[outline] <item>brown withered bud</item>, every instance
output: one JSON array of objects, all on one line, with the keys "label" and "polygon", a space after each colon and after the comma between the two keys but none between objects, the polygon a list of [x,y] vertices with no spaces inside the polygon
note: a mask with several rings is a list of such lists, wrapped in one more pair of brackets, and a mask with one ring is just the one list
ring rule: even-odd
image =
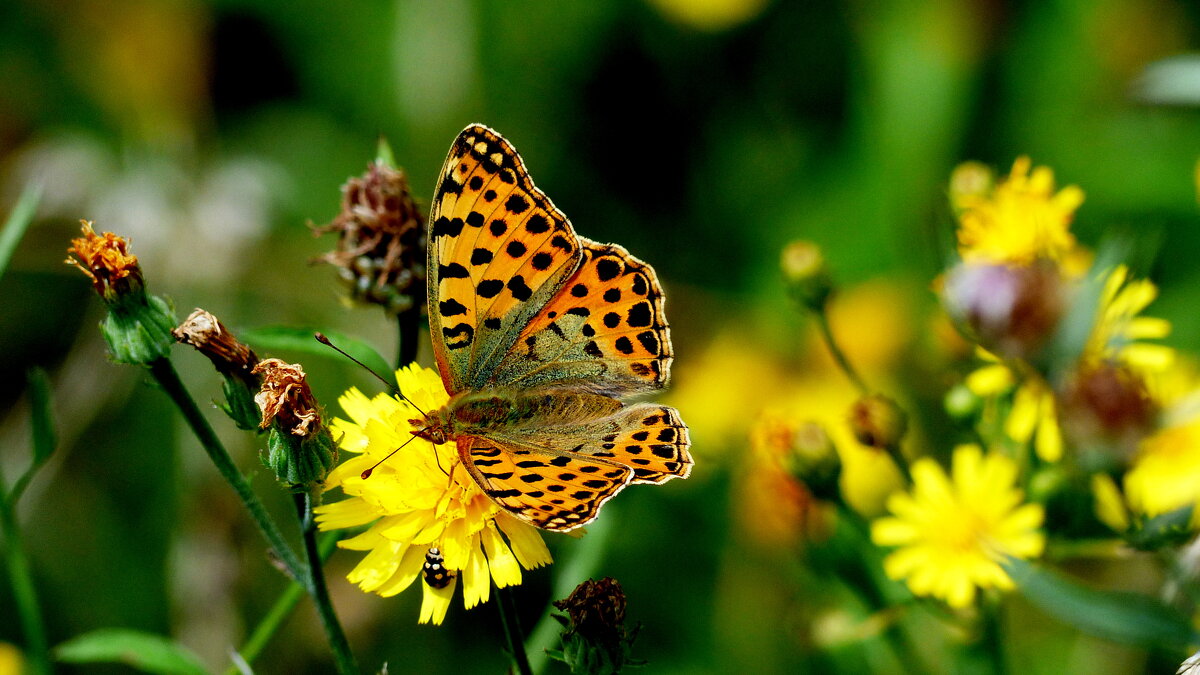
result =
[{"label": "brown withered bud", "polygon": [[253,351],[247,346],[239,341],[215,316],[198,307],[178,326],[171,332],[179,342],[194,347],[211,361],[219,373],[226,374],[244,375],[249,378],[252,370],[259,360]]},{"label": "brown withered bud", "polygon": [[321,420],[317,404],[306,381],[305,373],[299,364],[289,364],[279,359],[271,358],[260,361],[251,371],[262,378],[261,388],[254,400],[262,412],[261,428],[266,428],[275,421],[281,429],[295,436],[311,436],[321,428]]},{"label": "brown withered bud", "polygon": [[881,449],[898,446],[907,430],[907,417],[903,410],[892,400],[879,394],[872,394],[861,397],[852,405],[849,416],[849,424],[856,438],[863,444],[870,447]]},{"label": "brown withered bud", "polygon": [[1061,415],[1064,431],[1082,447],[1102,447],[1113,452],[1116,459],[1123,462],[1132,457],[1142,439],[1153,432],[1160,412],[1159,408],[1150,395],[1143,380],[1128,368],[1119,364],[1103,363],[1086,367],[1072,376],[1067,382],[1062,392]]},{"label": "brown withered bud", "polygon": [[340,279],[347,285],[354,300],[379,305],[393,315],[421,307],[426,295],[426,242],[425,219],[411,195],[404,172],[379,162],[373,162],[362,177],[349,179],[342,187],[342,209],[330,224],[314,228],[314,235],[337,232],[337,249],[313,260],[338,266]]},{"label": "brown withered bud", "polygon": [[626,598],[618,581],[609,576],[597,581],[589,579],[580,584],[567,598],[552,602],[555,607],[567,613],[569,620],[568,632],[577,634],[594,643],[609,646],[617,645],[625,635],[624,625],[626,605]]},{"label": "brown withered bud", "polygon": [[1067,287],[1054,264],[1037,263],[1029,266],[962,264],[956,267],[947,275],[942,294],[947,311],[969,335],[987,349],[1003,356],[1030,359],[1054,334],[1067,305]]}]

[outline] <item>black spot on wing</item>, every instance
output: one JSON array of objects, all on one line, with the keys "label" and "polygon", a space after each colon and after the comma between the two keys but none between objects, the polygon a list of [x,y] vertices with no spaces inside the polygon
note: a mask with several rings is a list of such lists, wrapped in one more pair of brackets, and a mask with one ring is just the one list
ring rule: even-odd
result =
[{"label": "black spot on wing", "polygon": [[467,309],[465,306],[453,299],[450,299],[439,302],[439,309],[441,316],[446,317],[461,315],[466,313]]}]

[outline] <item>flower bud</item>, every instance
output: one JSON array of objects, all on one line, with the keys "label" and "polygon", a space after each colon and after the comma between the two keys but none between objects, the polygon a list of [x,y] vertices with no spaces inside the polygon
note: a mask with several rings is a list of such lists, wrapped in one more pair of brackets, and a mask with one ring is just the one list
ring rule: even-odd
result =
[{"label": "flower bud", "polygon": [[960,264],[947,275],[942,294],[943,302],[948,312],[967,333],[982,346],[1001,356],[1028,359],[1055,333],[1066,306],[1066,289],[1057,268],[1052,263],[1036,263],[1029,266],[1019,266],[976,264]]},{"label": "flower bud", "polygon": [[995,184],[995,177],[991,168],[985,164],[975,161],[968,161],[957,166],[952,173],[949,184],[949,193],[951,204],[957,209],[964,209],[971,200],[985,197],[991,193]]},{"label": "flower bud", "polygon": [[880,394],[871,394],[859,398],[851,407],[849,418],[850,427],[858,441],[867,446],[879,449],[896,448],[907,431],[907,417],[903,410],[892,400]]},{"label": "flower bud", "polygon": [[260,361],[249,347],[239,342],[215,316],[198,307],[187,319],[174,330],[173,334],[179,342],[193,346],[210,360],[216,369],[224,378],[223,388],[226,404],[221,406],[240,429],[249,430],[258,428],[262,417],[254,398],[260,388],[260,378],[251,371]]},{"label": "flower bud", "polygon": [[262,413],[261,429],[270,427],[266,464],[281,482],[293,488],[309,488],[322,482],[337,461],[337,450],[332,438],[324,425],[316,402],[307,384],[303,369],[297,364],[289,364],[273,358],[264,360],[253,368],[252,373],[262,377],[261,389],[254,399]]},{"label": "flower bud", "polygon": [[1160,413],[1159,408],[1150,395],[1143,380],[1126,366],[1107,362],[1086,367],[1069,378],[1062,392],[1060,408],[1063,429],[1079,447],[1099,447],[1111,451],[1122,464],[1133,456],[1141,441],[1153,432]]},{"label": "flower bud", "polygon": [[572,673],[617,673],[626,665],[639,665],[628,654],[637,631],[630,632],[624,627],[626,600],[619,583],[614,579],[607,577],[597,581],[589,579],[578,586],[568,598],[553,603],[556,608],[566,612],[567,616],[554,615],[566,628],[561,637],[563,646],[562,650],[550,654],[569,665]]},{"label": "flower bud", "polygon": [[822,252],[816,244],[806,241],[793,241],[785,247],[781,256],[781,266],[790,295],[804,306],[816,311],[821,310],[825,305],[832,291],[832,282]]},{"label": "flower bud", "polygon": [[332,232],[339,234],[336,250],[319,257],[314,262],[326,262],[339,267],[339,276],[355,301],[381,305],[388,313],[397,314],[420,308],[425,300],[425,267],[426,245],[425,220],[411,195],[404,172],[375,161],[362,178],[350,178],[342,188],[342,210],[330,224],[314,229],[316,235]]},{"label": "flower bud", "polygon": [[128,252],[128,244],[126,240],[112,233],[95,234],[90,221],[81,221],[83,236],[72,240],[68,253],[75,255],[65,262],[78,268],[92,279],[94,289],[107,304],[109,312],[99,326],[115,362],[146,365],[167,355],[174,342],[171,331],[176,321],[172,308],[163,299],[147,294],[141,269],[136,257]]}]

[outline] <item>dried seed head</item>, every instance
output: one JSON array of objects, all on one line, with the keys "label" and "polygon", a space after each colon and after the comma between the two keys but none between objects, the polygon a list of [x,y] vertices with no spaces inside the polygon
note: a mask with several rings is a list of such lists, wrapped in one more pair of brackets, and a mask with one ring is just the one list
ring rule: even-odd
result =
[{"label": "dried seed head", "polygon": [[590,579],[583,582],[565,599],[553,602],[556,608],[566,612],[569,618],[568,632],[577,634],[593,643],[608,646],[616,645],[625,635],[624,626],[626,599],[618,581],[608,576],[598,581]]},{"label": "dried seed head", "polygon": [[388,313],[398,314],[421,306],[425,298],[425,267],[426,245],[425,220],[411,195],[404,172],[375,161],[361,178],[350,178],[342,187],[342,210],[330,224],[313,229],[316,235],[334,232],[338,234],[337,249],[317,258],[314,262],[325,262],[339,267],[339,277],[348,288],[353,299],[362,302],[381,305]]}]

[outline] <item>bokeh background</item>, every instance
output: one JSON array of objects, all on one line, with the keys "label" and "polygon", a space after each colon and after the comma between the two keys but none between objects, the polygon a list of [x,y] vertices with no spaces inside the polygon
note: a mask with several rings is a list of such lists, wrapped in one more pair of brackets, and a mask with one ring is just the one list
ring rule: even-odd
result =
[{"label": "bokeh background", "polygon": [[[311,0],[10,0],[0,4],[0,206],[6,214],[30,181],[45,186],[39,214],[0,282],[0,460],[10,478],[27,462],[26,368],[40,364],[52,377],[61,447],[21,503],[20,515],[54,644],[99,627],[123,626],[174,636],[219,669],[284,587],[250,522],[166,400],[137,369],[109,363],[96,326],[103,310],[84,276],[61,263],[81,217],[130,238],[154,292],[170,297],[181,314],[204,306],[236,331],[281,324],[341,331],[395,354],[395,324],[376,308],[351,308],[332,268],[308,263],[334,244],[308,230],[338,213],[340,184],[365,169],[383,135],[426,204],[449,143],[468,122],[487,123],[516,144],[536,181],[588,238],[620,243],[655,267],[665,284],[677,355],[671,401],[693,428],[697,466],[689,481],[629,490],[606,509],[608,541],[592,574],[619,578],[642,628],[635,652],[661,673],[888,669],[893,667],[848,594],[823,582],[801,499],[755,477],[748,432],[763,410],[786,404],[837,416],[853,396],[787,298],[777,270],[780,247],[795,237],[820,243],[843,289],[834,308],[835,326],[860,367],[920,410],[914,443],[949,448],[939,407],[956,344],[939,319],[931,285],[953,250],[946,182],[956,163],[975,158],[1003,170],[1024,153],[1088,194],[1073,229],[1088,244],[1119,237],[1136,270],[1157,280],[1163,293],[1150,312],[1174,322],[1173,346],[1200,349],[1200,281],[1196,170],[1200,149],[1199,6],[1182,0],[931,1],[637,0],[585,3],[483,1],[330,3]],[[342,578],[359,556],[339,551],[330,563],[331,590],[361,665],[394,673],[497,672],[507,664],[494,604],[466,612],[456,603],[443,627],[417,626],[417,589],[388,600],[364,595]],[[1130,672],[1179,661],[1081,636],[1019,604],[1006,616],[1013,668],[1029,672]],[[261,672],[325,672],[331,666],[314,612],[303,602],[259,664]],[[317,395],[331,413],[347,385],[377,390],[370,377],[340,359],[278,354],[303,361]],[[283,523],[290,503],[256,459],[260,445],[210,410],[214,423]],[[539,619],[564,565],[529,573],[517,596],[527,626]],[[207,361],[180,348],[175,359],[199,399],[220,395]],[[1155,588],[1154,567],[1135,560],[1103,572],[1126,589]],[[865,460],[857,470],[864,509],[879,508],[873,482],[887,481],[887,467]],[[8,583],[0,583],[0,641],[21,643]],[[568,561],[580,541],[548,535],[555,556]],[[920,648],[939,664],[940,637]]]}]

